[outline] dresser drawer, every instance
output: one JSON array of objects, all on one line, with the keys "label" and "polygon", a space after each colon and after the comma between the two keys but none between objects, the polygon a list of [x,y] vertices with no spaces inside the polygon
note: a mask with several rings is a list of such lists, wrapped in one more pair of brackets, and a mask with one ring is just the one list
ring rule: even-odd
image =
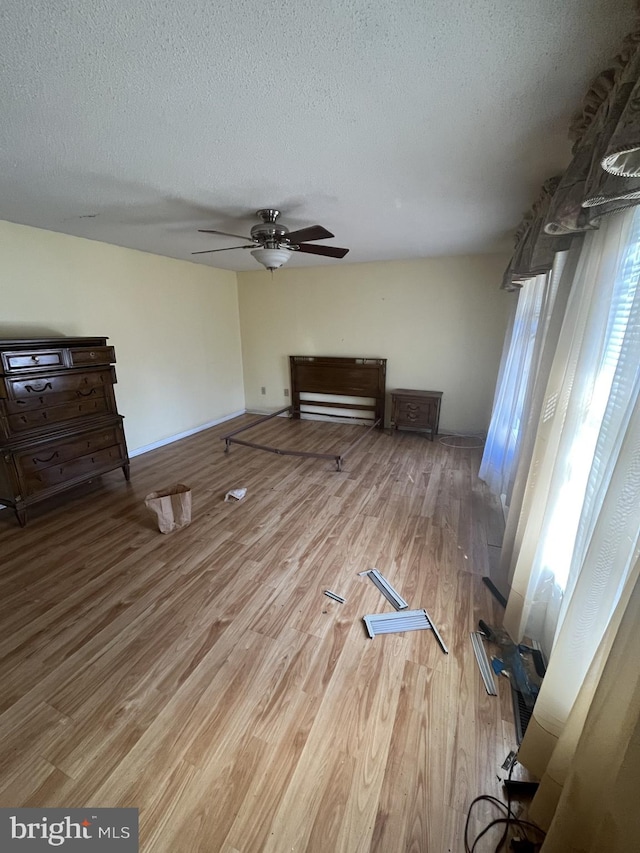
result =
[{"label": "dresser drawer", "polygon": [[115,427],[107,427],[100,430],[89,432],[55,442],[48,442],[44,445],[16,455],[16,461],[22,471],[26,474],[35,471],[41,471],[46,468],[59,465],[73,459],[95,453],[106,448],[117,445],[122,441],[122,431]]},{"label": "dresser drawer", "polygon": [[27,411],[46,408],[89,398],[94,399],[98,397],[104,397],[106,389],[102,386],[96,386],[82,391],[78,390],[74,391],[64,391],[50,394],[5,401],[5,407],[8,414],[20,414]]},{"label": "dresser drawer", "polygon": [[[93,371],[70,371],[35,377],[15,379],[9,377],[4,380],[6,395],[9,401],[13,399],[17,401],[46,399],[61,392],[74,392],[78,398],[92,396],[95,389],[111,386],[115,381],[115,372],[113,368],[105,368]],[[22,410],[20,405],[15,411]]]},{"label": "dresser drawer", "polygon": [[115,445],[95,452],[80,456],[65,462],[38,470],[24,472],[24,480],[27,495],[31,495],[65,482],[85,478],[95,471],[96,475],[102,471],[109,470],[126,462],[121,445]]},{"label": "dresser drawer", "polygon": [[19,351],[8,351],[2,352],[2,362],[6,372],[15,372],[29,370],[41,370],[46,368],[65,367],[64,348],[58,349],[36,349],[32,351],[25,350]]},{"label": "dresser drawer", "polygon": [[11,414],[6,418],[11,432],[16,433],[39,428],[51,427],[62,422],[99,414],[112,411],[110,399],[103,395],[96,397],[92,396],[86,399],[63,403],[59,405],[47,405],[25,411],[18,414]]},{"label": "dresser drawer", "polygon": [[91,347],[82,347],[72,348],[68,349],[70,366],[74,367],[79,366],[88,366],[92,364],[110,364],[116,361],[114,348],[110,346]]}]

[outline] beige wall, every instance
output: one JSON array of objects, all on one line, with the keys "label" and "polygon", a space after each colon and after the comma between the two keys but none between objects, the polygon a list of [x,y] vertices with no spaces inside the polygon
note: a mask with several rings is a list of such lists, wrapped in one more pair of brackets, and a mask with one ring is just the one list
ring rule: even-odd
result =
[{"label": "beige wall", "polygon": [[236,278],[235,273],[0,221],[0,337],[33,337],[47,335],[105,335],[116,348],[118,382],[116,389],[119,410],[125,417],[125,428],[130,451],[188,431],[244,409],[244,400]]},{"label": "beige wall", "polygon": [[[287,404],[283,389],[289,386],[288,356],[292,354],[387,357],[387,388],[403,387],[444,391],[440,430],[475,432],[488,428],[500,355],[512,296],[498,289],[508,259],[500,254],[407,261],[282,269],[272,275],[262,271],[238,273],[241,332],[246,404],[251,411],[272,410]],[[263,397],[260,387],[265,385],[267,393]]]},{"label": "beige wall", "polygon": [[511,296],[497,289],[507,258],[493,255],[364,264],[340,264],[298,269],[283,269],[272,275],[263,271],[235,273],[0,221],[0,337],[55,335],[107,335],[116,349],[118,382],[116,392],[131,452],[244,410],[270,410],[287,404],[283,389],[289,385],[288,360],[290,353],[387,357],[387,386],[443,390],[441,427],[453,431],[479,431],[487,428]]}]

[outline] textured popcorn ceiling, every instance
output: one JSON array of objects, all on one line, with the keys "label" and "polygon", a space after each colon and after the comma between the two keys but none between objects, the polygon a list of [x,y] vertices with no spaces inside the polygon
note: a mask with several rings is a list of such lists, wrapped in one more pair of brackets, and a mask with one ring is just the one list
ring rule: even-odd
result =
[{"label": "textured popcorn ceiling", "polygon": [[290,228],[319,223],[337,234],[333,244],[352,248],[344,262],[296,255],[289,265],[330,264],[509,249],[512,231],[544,179],[568,162],[567,124],[588,83],[614,53],[632,24],[632,0],[327,0],[288,3],[259,0],[2,0],[0,11],[0,218],[229,269],[259,269],[247,250],[190,258],[192,252],[241,242],[197,233],[199,227],[246,234],[258,207],[277,206]]}]

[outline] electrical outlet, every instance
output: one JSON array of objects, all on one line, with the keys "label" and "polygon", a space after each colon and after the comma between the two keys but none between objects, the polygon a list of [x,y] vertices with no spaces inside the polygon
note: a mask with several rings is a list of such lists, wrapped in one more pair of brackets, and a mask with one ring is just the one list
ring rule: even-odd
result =
[{"label": "electrical outlet", "polygon": [[284,388],[284,397],[289,397],[289,390],[288,388]]},{"label": "electrical outlet", "polygon": [[265,386],[261,386],[261,394],[264,395],[266,394],[266,388]]}]

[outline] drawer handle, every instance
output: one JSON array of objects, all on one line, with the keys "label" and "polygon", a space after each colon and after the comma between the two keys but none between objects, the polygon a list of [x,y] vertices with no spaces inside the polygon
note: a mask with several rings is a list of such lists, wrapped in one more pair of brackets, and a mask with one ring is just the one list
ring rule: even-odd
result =
[{"label": "drawer handle", "polygon": [[32,355],[31,358],[34,363],[38,364],[40,359],[39,358],[38,356]]},{"label": "drawer handle", "polygon": [[33,462],[37,464],[38,463],[45,463],[50,461],[54,459],[59,455],[58,451],[55,451],[51,456],[45,459],[43,458],[33,457]]},{"label": "drawer handle", "polygon": [[28,392],[40,393],[48,389],[51,390],[52,388],[51,383],[47,382],[40,388],[32,385],[26,385],[25,388]]},{"label": "drawer handle", "polygon": [[90,353],[90,357],[92,358],[96,358],[97,356],[96,352],[92,351]]},{"label": "drawer handle", "polygon": [[78,395],[83,397],[87,397],[95,393],[97,389],[93,388],[88,391],[88,392],[84,393],[80,390],[77,391]]}]

